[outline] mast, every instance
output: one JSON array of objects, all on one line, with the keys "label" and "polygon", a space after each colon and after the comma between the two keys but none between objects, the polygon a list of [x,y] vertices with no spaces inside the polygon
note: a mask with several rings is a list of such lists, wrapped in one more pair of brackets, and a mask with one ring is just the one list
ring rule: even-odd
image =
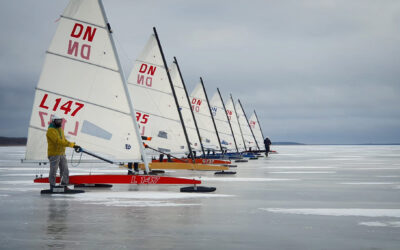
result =
[{"label": "mast", "polygon": [[232,94],[230,94],[231,99],[235,113],[235,115],[236,115],[239,128],[242,138],[244,144],[245,150],[247,150],[246,143],[245,139],[244,139],[240,124],[238,115],[237,114],[236,109],[235,105],[236,106],[232,97]]},{"label": "mast", "polygon": [[155,27],[153,27],[153,29],[161,55],[163,60],[164,66],[166,70],[169,82],[171,87],[175,102],[179,115],[182,127],[184,131],[185,138],[189,149],[190,154],[192,158],[193,163],[195,163],[194,155],[193,154],[188,137],[186,129],[184,123],[180,108],[179,107],[178,99],[177,99],[174,87],[172,81],[167,64],[165,58],[160,41]]},{"label": "mast", "polygon": [[254,109],[254,113],[256,117],[257,121],[258,124],[262,135],[263,139],[265,139],[262,129],[260,125],[260,123],[257,115],[255,110]]},{"label": "mast", "polygon": [[138,125],[136,119],[135,115],[136,113],[131,100],[128,89],[126,80],[122,68],[116,48],[112,34],[111,26],[110,25],[107,18],[103,4],[101,0],[99,0],[99,5],[109,32],[108,33],[114,52],[116,61],[118,66],[121,79],[122,80],[129,107],[130,107],[132,122],[133,120],[134,127],[137,137],[139,141],[139,146],[142,157],[142,159],[145,165],[146,172],[150,173],[149,166],[144,148],[144,147],[140,134]]},{"label": "mast", "polygon": [[260,149],[257,142],[257,141],[251,128],[245,112],[241,103],[239,99],[238,100],[238,101],[242,110],[243,113],[247,122],[247,123],[252,135],[258,149],[259,151]]},{"label": "mast", "polygon": [[214,127],[218,140],[220,148],[221,152],[222,151],[222,147],[220,139],[216,126],[215,122],[211,109],[207,94],[206,92],[202,78],[201,76],[200,79],[201,83],[206,99],[209,109],[210,113],[213,123]]},{"label": "mast", "polygon": [[179,65],[177,61],[176,57],[174,57],[174,63],[176,64],[178,71],[180,77],[183,84],[184,89],[187,99],[190,109],[195,126],[197,133],[197,134],[199,138],[200,145],[203,153],[203,156],[205,156],[205,153],[203,145],[200,134],[195,116],[191,107],[190,99],[188,94],[184,80],[181,73]]},{"label": "mast", "polygon": [[221,103],[222,101],[223,106],[228,122],[232,135],[232,136],[234,140],[235,146],[238,153],[239,153],[239,152],[236,141],[233,131],[230,121],[229,117],[227,113],[225,105],[220,92],[218,87],[217,90],[220,97]]}]

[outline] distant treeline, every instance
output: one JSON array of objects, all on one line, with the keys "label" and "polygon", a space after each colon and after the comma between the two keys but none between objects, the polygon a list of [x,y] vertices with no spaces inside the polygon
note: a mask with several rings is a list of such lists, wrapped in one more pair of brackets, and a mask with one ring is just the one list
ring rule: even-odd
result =
[{"label": "distant treeline", "polygon": [[25,137],[0,137],[0,146],[22,146],[26,145],[27,141],[27,138]]}]

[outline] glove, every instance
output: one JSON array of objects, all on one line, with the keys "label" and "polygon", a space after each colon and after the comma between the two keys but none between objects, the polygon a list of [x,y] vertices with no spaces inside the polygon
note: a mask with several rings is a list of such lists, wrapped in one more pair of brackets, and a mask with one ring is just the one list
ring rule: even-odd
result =
[{"label": "glove", "polygon": [[76,152],[81,152],[82,148],[80,146],[76,145],[73,146],[73,147]]}]

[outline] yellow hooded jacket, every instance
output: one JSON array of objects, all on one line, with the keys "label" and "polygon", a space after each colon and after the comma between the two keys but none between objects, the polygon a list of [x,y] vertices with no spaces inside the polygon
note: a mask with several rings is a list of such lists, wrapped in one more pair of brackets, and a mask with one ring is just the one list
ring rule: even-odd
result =
[{"label": "yellow hooded jacket", "polygon": [[48,145],[48,157],[53,156],[60,155],[64,155],[65,153],[65,148],[68,147],[72,147],[76,144],[65,139],[64,132],[62,128],[57,128],[52,124],[50,124],[46,134]]}]

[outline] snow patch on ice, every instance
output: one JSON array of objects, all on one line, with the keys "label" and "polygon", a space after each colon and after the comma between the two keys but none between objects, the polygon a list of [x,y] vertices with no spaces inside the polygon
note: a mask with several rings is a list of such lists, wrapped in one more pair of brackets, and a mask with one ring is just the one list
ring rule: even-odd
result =
[{"label": "snow patch on ice", "polygon": [[250,178],[230,177],[203,177],[199,180],[204,181],[211,181],[230,182],[262,182],[281,181],[299,181],[300,179],[279,178]]},{"label": "snow patch on ice", "polygon": [[[358,163],[356,164],[363,165],[378,165],[386,163],[384,162],[360,162],[362,163]],[[348,163],[345,162],[341,164],[345,165],[352,165],[355,163],[349,163]]]},{"label": "snow patch on ice", "polygon": [[342,182],[338,184],[351,185],[390,185],[397,184],[399,183],[389,182]]},{"label": "snow patch on ice", "polygon": [[3,174],[0,176],[10,176],[8,177],[15,176],[28,176],[35,177],[35,174],[29,173],[23,174],[19,174],[15,173],[17,174]]},{"label": "snow patch on ice", "polygon": [[74,195],[74,198],[78,199],[87,200],[91,200],[95,201],[99,199],[158,199],[162,200],[171,199],[178,199],[199,198],[203,198],[226,197],[233,197],[234,195],[217,194],[203,193],[189,193],[167,192],[156,192],[148,191],[150,192],[144,191],[143,192],[137,191],[132,192],[90,192]]},{"label": "snow patch on ice", "polygon": [[18,180],[19,181],[0,181],[0,185],[3,184],[19,185],[22,184],[34,185],[36,184],[32,181],[34,180],[26,180],[22,181]]},{"label": "snow patch on ice", "polygon": [[336,167],[318,166],[272,166],[270,167],[263,167],[261,168],[268,169],[331,169]]},{"label": "snow patch on ice", "polygon": [[345,168],[340,169],[343,170],[400,170],[400,168],[385,167],[379,168],[371,168],[365,167],[367,168],[359,167],[347,167]]},{"label": "snow patch on ice", "polygon": [[111,173],[120,174],[118,173],[126,174],[127,172],[127,168],[126,170],[116,169],[102,169],[98,168],[96,169],[94,168],[90,169],[88,168],[84,169],[74,168],[70,168],[70,171],[86,172],[96,173],[97,174],[98,172]]},{"label": "snow patch on ice", "polygon": [[[38,170],[43,170],[43,167],[37,168],[28,168],[16,167],[12,168],[4,167],[0,167],[0,171],[33,171],[38,172]],[[46,167],[46,171],[48,171],[48,169],[50,168]]]},{"label": "snow patch on ice", "polygon": [[9,191],[22,192],[35,191],[43,189],[41,188],[34,188],[28,187],[30,188],[0,188],[0,191]]},{"label": "snow patch on ice", "polygon": [[0,197],[6,197],[10,195],[7,194],[0,194]]},{"label": "snow patch on ice", "polygon": [[198,206],[202,204],[195,204],[187,203],[189,204],[181,203],[177,203],[161,201],[151,201],[145,200],[147,201],[141,200],[131,201],[111,200],[113,201],[95,202],[88,202],[85,204],[98,205],[112,206],[121,207],[168,207],[189,206]]},{"label": "snow patch on ice", "polygon": [[292,209],[278,208],[258,208],[262,210],[275,213],[291,214],[306,215],[312,215],[335,216],[351,216],[374,217],[393,217],[400,218],[400,209],[374,209],[352,208],[316,208],[312,209],[308,208],[296,208]]},{"label": "snow patch on ice", "polygon": [[86,204],[90,204],[110,206],[127,207],[160,207],[183,206],[196,206],[202,204],[194,203],[187,203],[177,202],[183,199],[214,198],[217,197],[233,197],[233,195],[216,194],[194,193],[186,193],[164,192],[141,192],[98,192],[88,193],[90,192],[74,195],[73,198],[74,200],[82,202]]},{"label": "snow patch on ice", "polygon": [[333,174],[337,172],[335,171],[277,171],[275,172],[270,172],[268,173],[275,174]]},{"label": "snow patch on ice", "polygon": [[400,221],[394,221],[384,222],[376,221],[373,221],[369,222],[360,222],[359,225],[369,226],[374,227],[400,227]]}]

